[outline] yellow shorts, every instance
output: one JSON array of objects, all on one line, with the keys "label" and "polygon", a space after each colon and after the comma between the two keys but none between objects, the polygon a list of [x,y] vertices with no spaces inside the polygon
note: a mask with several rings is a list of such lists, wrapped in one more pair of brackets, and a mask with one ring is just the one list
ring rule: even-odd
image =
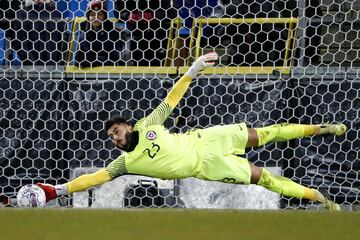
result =
[{"label": "yellow shorts", "polygon": [[200,159],[202,166],[200,172],[196,177],[200,179],[242,184],[250,184],[251,171],[249,161],[236,155],[245,153],[245,150],[248,139],[248,130],[245,123],[217,126],[196,131],[201,135],[202,146],[198,150]]}]

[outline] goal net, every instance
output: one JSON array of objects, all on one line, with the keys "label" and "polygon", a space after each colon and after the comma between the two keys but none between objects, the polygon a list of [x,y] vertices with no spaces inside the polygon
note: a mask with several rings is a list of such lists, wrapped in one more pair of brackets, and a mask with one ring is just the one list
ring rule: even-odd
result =
[{"label": "goal net", "polygon": [[[203,128],[221,124],[245,122],[251,127],[260,127],[283,122],[313,124],[338,122],[346,124],[349,130],[341,137],[329,136],[298,139],[287,142],[275,143],[249,150],[245,156],[250,162],[304,185],[320,189],[345,209],[355,210],[359,201],[360,95],[359,66],[360,32],[359,14],[360,2],[356,0],[293,0],[285,1],[253,0],[131,1],[68,1],[56,0],[41,4],[30,1],[9,1],[0,8],[0,75],[0,206],[15,206],[16,193],[22,185],[40,182],[61,184],[85,173],[90,173],[106,166],[120,154],[103,131],[103,123],[113,115],[120,114],[134,122],[150,113],[164,98],[176,80],[184,74],[195,58],[207,52],[216,51],[222,59],[217,67],[207,71],[195,81],[165,125],[172,132],[184,132],[193,128]],[[279,196],[260,187],[207,182],[191,179],[168,181],[140,176],[122,176],[102,186],[51,202],[49,206],[96,207],[149,207],[267,209],[285,208],[317,209],[322,207],[315,203]]]}]

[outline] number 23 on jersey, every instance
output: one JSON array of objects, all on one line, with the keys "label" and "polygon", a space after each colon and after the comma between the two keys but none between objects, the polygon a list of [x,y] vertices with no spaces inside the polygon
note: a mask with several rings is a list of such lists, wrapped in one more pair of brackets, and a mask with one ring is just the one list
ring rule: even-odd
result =
[{"label": "number 23 on jersey", "polygon": [[143,153],[147,153],[149,157],[153,159],[159,151],[160,150],[160,146],[154,143],[151,144],[153,145],[149,148],[144,149]]}]

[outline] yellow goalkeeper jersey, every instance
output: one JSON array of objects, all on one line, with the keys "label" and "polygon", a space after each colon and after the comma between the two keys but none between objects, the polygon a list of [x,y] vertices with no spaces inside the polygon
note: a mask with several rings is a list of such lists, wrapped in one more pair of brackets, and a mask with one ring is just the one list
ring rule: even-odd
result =
[{"label": "yellow goalkeeper jersey", "polygon": [[112,178],[115,178],[125,174],[136,174],[154,177],[164,179],[185,178],[197,175],[200,170],[201,166],[196,150],[199,144],[199,136],[193,131],[183,134],[175,134],[170,132],[164,128],[163,123],[167,117],[171,114],[172,110],[168,103],[164,101],[148,116],[138,121],[134,127],[134,131],[138,131],[139,135],[139,140],[137,145],[132,152],[125,152],[107,166],[107,170]]}]

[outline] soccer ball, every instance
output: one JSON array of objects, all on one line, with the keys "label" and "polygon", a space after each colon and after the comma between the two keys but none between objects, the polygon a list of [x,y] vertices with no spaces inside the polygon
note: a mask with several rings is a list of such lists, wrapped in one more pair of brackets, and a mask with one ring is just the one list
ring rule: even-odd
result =
[{"label": "soccer ball", "polygon": [[29,185],[22,186],[17,195],[17,205],[20,207],[44,207],[46,202],[46,197],[45,193],[42,188],[41,188],[36,185],[32,184],[27,184]]}]

